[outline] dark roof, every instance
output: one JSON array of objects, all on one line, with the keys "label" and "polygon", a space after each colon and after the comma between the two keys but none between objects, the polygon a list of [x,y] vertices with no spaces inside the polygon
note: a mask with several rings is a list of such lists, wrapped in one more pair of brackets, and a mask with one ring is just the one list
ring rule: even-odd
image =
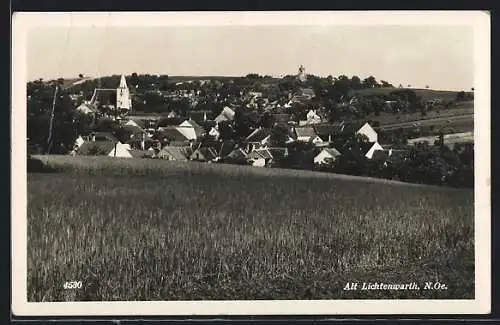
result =
[{"label": "dark roof", "polygon": [[206,161],[214,159],[217,157],[217,153],[215,149],[211,147],[201,147],[195,150],[194,150],[190,157],[191,159],[196,160],[206,160]]},{"label": "dark roof", "polygon": [[77,154],[80,155],[109,155],[110,152],[114,149],[116,142],[108,141],[85,141],[77,150]]},{"label": "dark roof", "polygon": [[272,131],[270,130],[272,129],[263,128],[262,128],[254,130],[250,135],[247,136],[247,141],[252,142],[260,142],[270,135]]},{"label": "dark roof", "polygon": [[183,161],[187,161],[188,159],[187,158],[189,155],[190,148],[188,147],[168,146],[166,146],[162,148],[158,154],[158,157],[163,158],[167,158],[171,160]]},{"label": "dark roof", "polygon": [[111,133],[109,132],[91,132],[89,135],[91,139],[94,135],[96,141],[109,141],[116,142],[120,141]]},{"label": "dark roof", "polygon": [[270,151],[266,149],[259,149],[252,151],[256,153],[259,155],[259,156],[265,159],[272,159],[273,157]]},{"label": "dark roof", "polygon": [[167,127],[155,133],[154,139],[162,140],[166,139],[170,141],[177,142],[182,142],[189,141],[189,139],[185,137],[185,135],[180,132],[176,127]]},{"label": "dark roof", "polygon": [[242,160],[246,159],[247,155],[241,148],[238,148],[231,151],[231,153],[226,157],[232,160]]},{"label": "dark roof", "polygon": [[225,157],[231,153],[235,146],[236,145],[232,142],[224,141],[226,142],[221,142],[216,145],[215,148],[214,148],[217,153],[219,157]]},{"label": "dark roof", "polygon": [[129,150],[130,153],[133,157],[138,158],[151,157],[154,155],[154,151],[148,150],[144,150],[132,149],[134,150]]},{"label": "dark roof", "polygon": [[387,161],[387,160],[389,156],[389,151],[387,150],[377,150],[373,153],[372,160],[377,161],[383,162]]},{"label": "dark roof", "polygon": [[285,147],[273,147],[268,149],[272,156],[274,160],[278,160],[283,159],[288,155],[288,149]]},{"label": "dark roof", "polygon": [[122,128],[123,129],[129,133],[129,134],[133,135],[143,133],[145,132],[144,129],[143,129],[140,127],[132,125],[123,125]]},{"label": "dark roof", "polygon": [[158,127],[177,126],[183,122],[184,120],[183,118],[175,117],[176,118],[172,118],[166,117],[168,118],[163,118],[159,120],[156,126]]}]

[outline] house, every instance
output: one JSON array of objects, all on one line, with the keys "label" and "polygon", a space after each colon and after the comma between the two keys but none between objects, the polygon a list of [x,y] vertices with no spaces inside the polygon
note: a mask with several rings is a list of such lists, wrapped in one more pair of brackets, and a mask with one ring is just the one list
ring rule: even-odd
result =
[{"label": "house", "polygon": [[376,131],[371,127],[369,123],[365,123],[354,133],[356,134],[360,134],[364,135],[368,138],[369,142],[377,142],[378,140],[378,135]]},{"label": "house", "polygon": [[309,99],[313,98],[315,95],[314,90],[311,88],[300,88],[300,93],[302,98],[303,97]]},{"label": "house", "polygon": [[209,135],[213,137],[217,140],[219,138],[220,134],[220,132],[218,130],[217,126],[213,127],[212,127],[208,133]]},{"label": "house", "polygon": [[389,150],[385,150],[375,150],[373,154],[371,160],[374,161],[378,162],[385,166],[387,166],[387,162],[390,154]]},{"label": "house", "polygon": [[234,119],[235,114],[234,110],[233,110],[227,106],[225,107],[224,107],[220,114],[215,118],[215,122],[219,123],[225,121],[233,121]]},{"label": "house", "polygon": [[180,124],[178,126],[179,131],[183,134],[190,140],[195,140],[205,135],[205,129],[198,124],[193,120],[189,119],[191,120],[186,120]]},{"label": "house", "polygon": [[316,125],[315,124],[314,129],[317,135],[320,136],[323,141],[333,142],[332,141],[333,139],[344,131],[345,124],[342,120],[342,122],[338,122],[329,124],[324,124]]},{"label": "house", "polygon": [[153,138],[154,139],[159,141],[162,143],[166,143],[171,145],[175,143],[177,145],[187,145],[190,141],[190,139],[184,134],[178,129],[180,128],[170,126],[170,127],[163,128],[157,132],[156,133]]},{"label": "house", "polygon": [[315,132],[314,128],[312,127],[296,127],[298,128],[294,128],[294,133],[295,131],[297,141],[304,142],[310,142],[314,143],[314,144],[323,142],[323,141]]},{"label": "house", "polygon": [[309,124],[314,124],[321,123],[321,117],[318,115],[316,110],[315,109],[311,109],[307,114],[306,117],[308,125]]},{"label": "house", "polygon": [[233,151],[235,147],[235,143],[234,143],[231,141],[223,141],[225,142],[220,142],[213,148],[216,150],[217,154],[217,158],[215,158],[219,161],[222,160],[226,157]]},{"label": "house", "polygon": [[166,117],[168,118],[163,118],[159,120],[156,124],[156,129],[160,130],[174,126],[179,126],[184,120],[184,119],[177,117]]},{"label": "house", "polygon": [[215,160],[218,156],[218,155],[215,149],[211,147],[201,147],[201,146],[194,150],[193,152],[189,157],[190,160],[199,161],[211,161]]},{"label": "house", "polygon": [[251,146],[253,147],[257,147],[257,148],[261,146],[268,145],[270,142],[272,130],[271,129],[259,127],[260,128],[255,129],[251,134],[246,137],[246,139]]},{"label": "house", "polygon": [[158,158],[163,159],[177,161],[188,161],[188,159],[190,152],[190,148],[188,147],[172,146],[164,146],[157,154]]},{"label": "house", "polygon": [[224,161],[231,163],[240,164],[247,164],[247,158],[248,154],[241,148],[236,148],[229,154],[225,157]]},{"label": "house", "polygon": [[314,164],[322,165],[325,164],[336,161],[337,157],[341,155],[341,154],[337,149],[333,148],[326,148],[322,150],[321,150],[319,154],[314,157]]},{"label": "house", "polygon": [[377,142],[373,142],[369,150],[366,152],[365,157],[369,159],[372,159],[374,152],[380,150],[384,150],[384,148]]}]

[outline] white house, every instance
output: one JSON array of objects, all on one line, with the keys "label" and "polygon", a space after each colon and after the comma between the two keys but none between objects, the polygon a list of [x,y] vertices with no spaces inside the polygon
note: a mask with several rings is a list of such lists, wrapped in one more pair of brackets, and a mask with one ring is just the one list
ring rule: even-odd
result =
[{"label": "white house", "polygon": [[315,109],[311,109],[307,114],[306,116],[307,120],[308,123],[311,124],[321,123],[321,118],[317,113]]},{"label": "white house", "polygon": [[358,129],[355,134],[362,134],[364,135],[368,138],[369,142],[377,142],[378,140],[378,135],[376,131],[371,127],[369,123],[366,123]]},{"label": "white house", "polygon": [[377,142],[375,142],[365,155],[366,158],[371,159],[372,159],[373,155],[374,152],[378,150],[384,150],[384,148]]},{"label": "white house", "polygon": [[177,129],[189,140],[196,140],[197,138],[196,132],[194,126],[189,123],[187,120],[178,125]]},{"label": "white house", "polygon": [[220,133],[217,128],[218,127],[212,127],[208,134],[216,139],[218,139],[220,135]]},{"label": "white house", "polygon": [[319,164],[320,165],[328,163],[328,160],[333,160],[334,162],[337,158],[337,157],[341,155],[339,151],[334,148],[324,148],[319,154],[315,156],[314,161],[315,164]]}]

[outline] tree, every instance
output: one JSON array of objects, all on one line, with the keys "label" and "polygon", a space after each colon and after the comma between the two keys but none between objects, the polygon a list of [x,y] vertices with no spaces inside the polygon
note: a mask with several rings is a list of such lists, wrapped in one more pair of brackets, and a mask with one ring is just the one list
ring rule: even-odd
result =
[{"label": "tree", "polygon": [[380,86],[377,82],[375,78],[376,77],[371,76],[369,77],[364,79],[363,82],[363,86],[366,88],[374,88]]},{"label": "tree", "polygon": [[274,146],[281,147],[285,146],[289,136],[287,127],[283,125],[276,125],[278,126],[274,127],[271,133],[271,137],[270,140],[272,145]]},{"label": "tree", "polygon": [[350,81],[350,88],[355,89],[353,90],[357,90],[361,88],[362,88],[362,84],[361,79],[357,76],[353,76]]}]

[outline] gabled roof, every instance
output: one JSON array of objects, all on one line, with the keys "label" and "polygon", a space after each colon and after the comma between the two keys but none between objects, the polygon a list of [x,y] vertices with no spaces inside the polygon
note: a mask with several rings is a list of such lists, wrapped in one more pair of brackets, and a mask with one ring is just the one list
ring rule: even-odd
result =
[{"label": "gabled roof", "polygon": [[297,127],[296,129],[295,127],[295,132],[297,135],[297,137],[316,137],[317,135],[313,127]]},{"label": "gabled roof", "polygon": [[233,142],[224,141],[217,144],[214,149],[216,150],[218,157],[222,157],[221,158],[225,157],[230,154],[233,149],[234,149],[235,145]]},{"label": "gabled roof", "polygon": [[235,111],[230,108],[226,106],[223,109],[221,112],[215,119],[216,122],[228,121],[232,121],[234,119]]},{"label": "gabled roof", "polygon": [[389,155],[389,151],[387,150],[377,150],[373,153],[372,160],[377,161],[384,162],[388,159]]},{"label": "gabled roof", "polygon": [[155,139],[162,140],[166,139],[170,141],[180,142],[189,141],[189,139],[183,134],[179,131],[177,127],[167,127],[157,132],[153,138]]},{"label": "gabled roof", "polygon": [[167,146],[166,146],[162,148],[158,154],[158,157],[163,158],[168,158],[172,160],[183,161],[188,161],[187,157],[189,156],[189,147]]},{"label": "gabled roof", "polygon": [[272,131],[271,129],[263,128],[257,128],[259,129],[255,129],[251,134],[247,136],[246,140],[250,142],[260,142],[270,135],[271,135]]},{"label": "gabled roof", "polygon": [[239,148],[232,150],[231,153],[226,157],[235,160],[242,159],[246,159],[247,155],[243,149]]},{"label": "gabled roof", "polygon": [[268,149],[259,149],[252,151],[256,153],[259,155],[259,156],[265,159],[272,159],[273,157],[271,153]]},{"label": "gabled roof", "polygon": [[[214,148],[210,147],[199,147],[198,149],[194,150],[190,157],[192,158],[190,159],[212,160],[216,158],[218,156],[216,151]],[[196,157],[197,154],[202,156]]]}]

